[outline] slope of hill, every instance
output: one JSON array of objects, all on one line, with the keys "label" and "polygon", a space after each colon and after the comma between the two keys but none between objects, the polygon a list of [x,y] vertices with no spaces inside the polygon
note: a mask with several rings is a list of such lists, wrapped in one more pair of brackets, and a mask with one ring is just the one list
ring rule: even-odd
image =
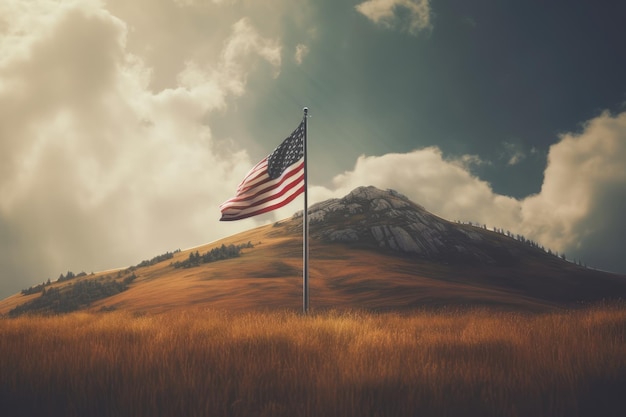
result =
[{"label": "slope of hill", "polygon": [[[626,277],[584,268],[547,253],[534,246],[482,228],[454,223],[438,218],[396,192],[361,186],[342,199],[333,199],[310,207],[310,296],[312,309],[344,309],[400,310],[448,306],[497,306],[502,308],[539,311],[610,299],[626,298]],[[201,307],[236,310],[300,309],[302,304],[302,245],[301,241],[302,213],[297,213],[292,218],[244,232],[205,246],[170,254],[125,270],[111,271],[75,278],[69,281],[51,283],[44,290],[59,294],[82,288],[98,288],[100,297],[80,296],[76,302],[79,309],[103,310],[118,309],[140,312],[153,312]],[[42,297],[42,292],[28,295],[17,294],[0,302],[0,314],[4,314]],[[198,257],[223,245],[241,248],[236,256],[208,263],[198,262]]]}]

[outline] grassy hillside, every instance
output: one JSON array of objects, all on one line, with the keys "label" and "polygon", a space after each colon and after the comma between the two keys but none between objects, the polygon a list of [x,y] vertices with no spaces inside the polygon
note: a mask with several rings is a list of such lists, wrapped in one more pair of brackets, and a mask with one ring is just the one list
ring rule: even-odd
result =
[{"label": "grassy hillside", "polygon": [[487,310],[399,313],[329,312],[304,317],[294,312],[238,313],[201,309],[146,315],[118,312],[102,314],[76,313],[61,316],[0,319],[0,407],[7,416],[190,416],[444,416],[622,416],[626,405],[626,309],[606,307],[568,312],[533,315]]},{"label": "grassy hillside", "polygon": [[[582,268],[492,232],[476,229],[494,243],[511,245],[518,256],[513,266],[463,265],[412,258],[364,247],[327,243],[312,239],[310,250],[310,295],[312,310],[330,309],[411,310],[424,307],[463,306],[497,306],[511,310],[544,311],[626,295],[626,278]],[[204,307],[237,311],[286,309],[298,311],[302,304],[302,249],[300,229],[288,221],[254,229],[204,246],[143,262],[131,268],[82,276],[44,286],[49,295],[72,296],[72,304],[91,311],[120,310],[135,312],[159,312]],[[241,247],[240,256],[190,267],[173,267],[189,261],[191,254],[210,253],[223,245]],[[0,302],[0,314],[7,314],[19,306],[42,297],[40,293],[18,294]],[[77,291],[104,285],[115,286],[115,291],[98,291],[108,297],[81,294]],[[94,281],[101,284],[82,285]]]}]

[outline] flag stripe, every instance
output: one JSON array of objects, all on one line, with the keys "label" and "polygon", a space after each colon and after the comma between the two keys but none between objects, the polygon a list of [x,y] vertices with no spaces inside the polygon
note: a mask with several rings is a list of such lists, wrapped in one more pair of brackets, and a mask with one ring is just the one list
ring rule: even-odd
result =
[{"label": "flag stripe", "polygon": [[220,220],[225,221],[244,219],[274,210],[287,204],[304,192],[306,187],[304,175],[305,165],[304,145],[305,137],[305,118],[294,131],[269,155],[254,166],[246,175],[237,188],[236,195],[219,206],[222,216]]},{"label": "flag stripe", "polygon": [[224,207],[222,211],[231,211],[235,210],[244,211],[249,208],[263,205],[274,200],[278,200],[291,191],[300,184],[304,183],[303,173],[302,175],[295,177],[293,181],[284,183],[280,188],[280,190],[271,194],[265,194],[259,198],[250,201],[234,202]]},{"label": "flag stripe", "polygon": [[[285,175],[279,179],[279,183],[274,185],[269,191],[265,190],[251,198],[241,200],[236,197],[224,203],[220,206],[223,215],[223,219],[234,220],[249,217],[257,214],[261,214],[260,210],[270,206],[274,209],[286,204],[291,201],[304,190],[304,180],[303,163],[288,172],[291,175]],[[264,212],[271,210],[265,210]],[[276,202],[276,204],[271,203]]]},{"label": "flag stripe", "polygon": [[267,158],[265,158],[260,162],[253,168],[249,172],[244,179],[239,185],[237,189],[237,193],[239,193],[243,190],[249,188],[254,185],[257,179],[264,174],[266,174],[267,166]]},{"label": "flag stripe", "polygon": [[222,214],[222,220],[237,220],[253,216],[270,211],[283,206],[287,204],[297,197],[304,189],[304,182],[298,182],[295,188],[290,189],[287,193],[282,195],[282,198],[278,199],[274,199],[260,205],[251,206],[241,210],[229,209],[225,210]]},{"label": "flag stripe", "polygon": [[298,173],[298,172],[303,171],[304,162],[302,158],[299,164],[291,166],[284,172],[282,176],[271,181],[266,173],[262,179],[261,177],[254,187],[248,187],[242,192],[238,193],[236,197],[231,198],[220,206],[221,207],[225,206],[229,203],[234,202],[241,202],[261,199],[261,195],[280,188],[285,181]]},{"label": "flag stripe", "polygon": [[304,191],[305,186],[303,182],[302,182],[300,187],[290,194],[286,196],[284,200],[273,205],[267,205],[263,207],[255,207],[256,211],[246,211],[241,213],[237,215],[233,215],[226,213],[224,213],[221,220],[224,221],[231,221],[243,219],[266,213],[279,208],[291,202]]}]

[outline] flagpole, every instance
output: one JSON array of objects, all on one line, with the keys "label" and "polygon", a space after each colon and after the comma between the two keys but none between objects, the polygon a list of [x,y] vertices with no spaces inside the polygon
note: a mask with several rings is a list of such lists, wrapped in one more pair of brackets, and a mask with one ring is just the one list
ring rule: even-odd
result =
[{"label": "flagpole", "polygon": [[307,130],[308,108],[304,106],[304,138],[303,142],[304,164],[304,199],[303,222],[303,313],[307,315],[309,308],[309,284],[308,280],[309,276],[309,267],[308,263],[309,259],[308,246],[308,191],[307,164]]}]

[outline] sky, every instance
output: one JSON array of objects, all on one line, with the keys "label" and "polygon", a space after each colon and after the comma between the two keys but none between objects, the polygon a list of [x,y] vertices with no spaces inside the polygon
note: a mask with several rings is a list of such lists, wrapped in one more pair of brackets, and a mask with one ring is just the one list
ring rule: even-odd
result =
[{"label": "sky", "polygon": [[193,247],[292,215],[303,207],[302,198],[273,213],[237,222],[219,222],[219,204],[231,197],[247,171],[270,152],[300,123],[303,106],[310,108],[308,124],[309,203],[342,196],[361,185],[395,189],[442,218],[479,223],[511,231],[596,268],[625,273],[626,187],[626,3],[619,0],[588,1],[384,0],[3,0],[0,4],[0,299],[65,272],[93,272],[135,264],[167,251]]}]

